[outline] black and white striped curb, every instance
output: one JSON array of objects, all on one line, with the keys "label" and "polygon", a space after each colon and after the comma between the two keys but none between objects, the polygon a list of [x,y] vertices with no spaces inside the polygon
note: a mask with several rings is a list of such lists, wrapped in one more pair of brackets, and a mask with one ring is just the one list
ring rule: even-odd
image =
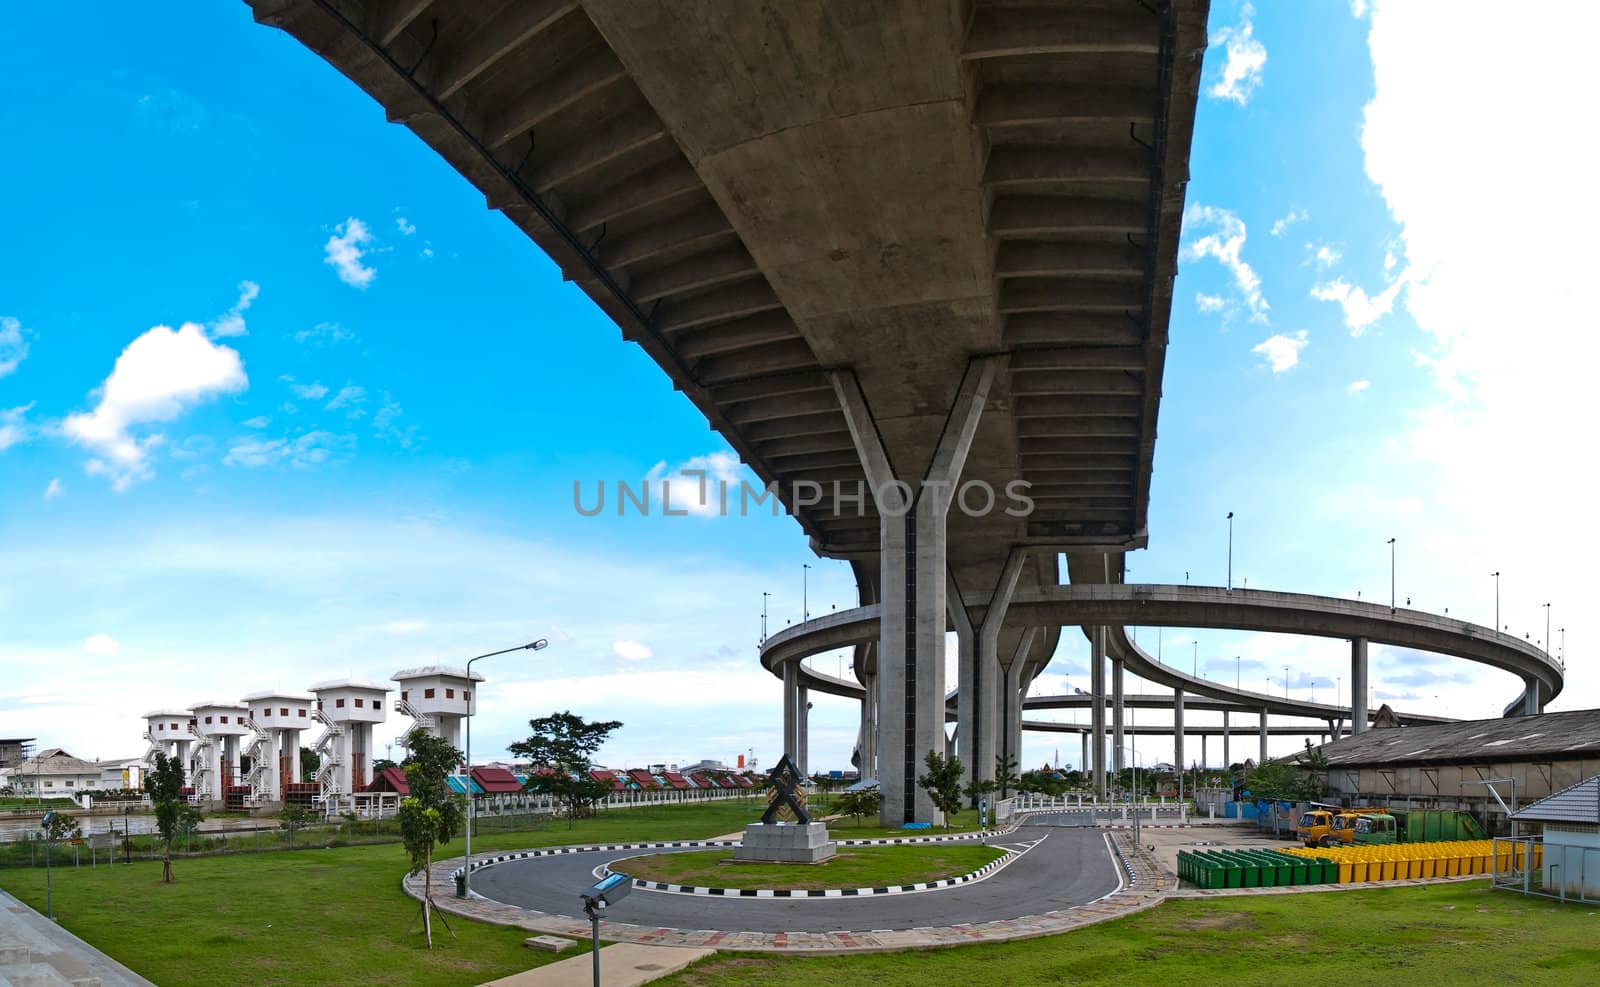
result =
[{"label": "black and white striped curb", "polygon": [[[739,847],[741,841],[709,840],[693,841],[671,841],[567,846],[511,852],[474,858],[470,867],[474,873],[483,868],[512,861],[578,853],[643,849],[706,848]],[[463,868],[457,867],[450,873],[452,878],[460,876]]]},{"label": "black and white striped curb", "polygon": [[1127,887],[1134,887],[1137,883],[1137,876],[1134,867],[1125,854],[1119,841],[1110,838],[1108,833],[1107,838],[1120,864],[1126,873],[1127,877]]},{"label": "black and white striped curb", "polygon": [[[1037,841],[1023,846],[1023,850],[1014,850],[1008,847],[996,847],[1004,851],[1003,856],[972,872],[941,880],[905,885],[859,888],[798,890],[782,889],[741,889],[698,887],[634,879],[633,888],[679,894],[741,898],[816,899],[901,894],[941,889],[980,881],[990,876],[1037,845]],[[607,866],[602,866],[600,876],[608,876],[614,872]]]}]

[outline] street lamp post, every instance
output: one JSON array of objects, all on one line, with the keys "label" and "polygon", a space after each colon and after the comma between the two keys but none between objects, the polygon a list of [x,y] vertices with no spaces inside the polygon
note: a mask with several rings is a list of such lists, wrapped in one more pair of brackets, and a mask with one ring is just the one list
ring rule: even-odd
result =
[{"label": "street lamp post", "polygon": [[1231,592],[1232,550],[1233,523],[1234,513],[1230,511],[1227,515],[1228,525],[1228,555],[1227,578],[1227,590]]},{"label": "street lamp post", "polygon": [[[465,789],[467,801],[467,813],[464,834],[464,861],[460,897],[470,897],[471,847],[472,829],[475,807],[471,791],[472,782],[471,771],[471,733],[472,719],[476,704],[476,697],[468,706],[466,717],[466,739],[465,760],[466,768]],[[471,682],[472,666],[476,661],[520,650],[540,651],[548,645],[547,639],[538,639],[527,644],[480,655],[469,660],[466,667],[466,679]]]},{"label": "street lamp post", "polygon": [[1546,636],[1544,640],[1544,645],[1547,656],[1551,645],[1550,623],[1551,621],[1551,603],[1548,602],[1543,605],[1546,610]]},{"label": "street lamp post", "polygon": [[1391,613],[1393,614],[1396,610],[1395,569],[1395,551],[1396,539],[1392,536],[1388,541],[1391,551]]},{"label": "street lamp post", "polygon": [[1491,574],[1495,581],[1495,619],[1493,627],[1496,633],[1500,633],[1500,572],[1496,571]]},{"label": "street lamp post", "polygon": [[802,621],[809,620],[808,601],[808,577],[810,566],[808,563],[803,565],[803,594]]},{"label": "street lamp post", "polygon": [[1285,695],[1286,701],[1289,697],[1289,666],[1285,665],[1283,666],[1284,672],[1284,679]]},{"label": "street lamp post", "polygon": [[762,591],[763,601],[761,632],[761,641],[763,645],[767,637],[768,625],[768,600],[772,594],[766,591]]},{"label": "street lamp post", "polygon": [[1241,656],[1236,655],[1236,691],[1241,691],[1242,680],[1241,677],[1241,671],[1242,665],[1241,660]]}]

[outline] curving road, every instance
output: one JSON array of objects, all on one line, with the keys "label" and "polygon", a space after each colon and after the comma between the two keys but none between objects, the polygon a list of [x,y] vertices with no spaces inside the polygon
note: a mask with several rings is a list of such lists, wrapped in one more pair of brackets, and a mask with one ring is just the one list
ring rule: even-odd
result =
[{"label": "curving road", "polygon": [[[1020,830],[993,843],[1017,849],[1033,844],[1023,855],[984,881],[933,891],[854,898],[779,899],[736,899],[636,890],[609,914],[615,921],[662,928],[711,929],[732,932],[818,932],[904,929],[1012,919],[1084,904],[1116,891],[1121,885],[1119,867],[1111,857],[1102,830],[1091,828],[1085,814],[1057,813],[1031,817]],[[508,862],[473,872],[473,891],[494,900],[565,917],[581,917],[577,893],[593,884],[595,868],[624,858],[681,849],[594,851]]]}]

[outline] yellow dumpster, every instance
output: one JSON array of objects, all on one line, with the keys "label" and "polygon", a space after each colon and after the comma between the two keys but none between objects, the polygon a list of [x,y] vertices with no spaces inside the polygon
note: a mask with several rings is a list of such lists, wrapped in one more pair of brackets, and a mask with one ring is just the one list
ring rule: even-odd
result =
[{"label": "yellow dumpster", "polygon": [[1338,882],[1342,884],[1352,883],[1353,879],[1353,861],[1347,857],[1342,857],[1338,862]]}]

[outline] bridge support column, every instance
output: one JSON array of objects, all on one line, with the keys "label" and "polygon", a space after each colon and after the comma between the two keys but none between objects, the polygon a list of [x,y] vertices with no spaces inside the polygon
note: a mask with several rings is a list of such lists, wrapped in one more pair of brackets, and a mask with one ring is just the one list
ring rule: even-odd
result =
[{"label": "bridge support column", "polygon": [[1000,576],[991,593],[982,623],[975,628],[971,623],[953,580],[950,587],[952,620],[961,642],[957,700],[959,729],[957,751],[965,770],[965,782],[994,779],[997,757],[1019,758],[1020,752],[1014,748],[1007,752],[1001,749],[1011,745],[997,743],[997,739],[1010,725],[998,718],[999,694],[1008,688],[1004,680],[1008,669],[1002,666],[1000,654],[1000,631],[1027,558],[1026,549],[1014,548],[1010,552]]},{"label": "bridge support column", "polygon": [[862,779],[877,778],[876,750],[878,729],[876,703],[877,675],[864,674],[859,677],[864,689],[861,704],[861,712],[858,771]]},{"label": "bridge support column", "polygon": [[1228,711],[1224,711],[1222,719],[1223,721],[1223,766],[1224,770],[1230,768],[1232,763],[1230,749],[1230,715]]},{"label": "bridge support column", "polygon": [[909,821],[942,822],[942,815],[915,781],[927,752],[945,750],[945,636],[947,624],[946,518],[994,378],[1005,363],[1005,357],[984,357],[970,361],[929,464],[905,464],[905,474],[896,473],[857,377],[846,370],[829,373],[880,517],[880,638],[878,643],[880,823],[893,827]]},{"label": "bridge support column", "polygon": [[1000,738],[999,758],[1016,761],[1018,765],[1017,772],[1020,776],[1022,728],[1022,715],[1026,690],[1022,677],[1037,629],[1031,627],[1024,630],[1008,664],[999,670],[1002,677],[999,711],[998,715]]},{"label": "bridge support column", "polygon": [[1124,681],[1124,662],[1120,659],[1113,659],[1111,663],[1113,703],[1112,717],[1113,723],[1113,769],[1119,776],[1124,768],[1125,742],[1124,712],[1125,706]]},{"label": "bridge support column", "polygon": [[1369,727],[1368,714],[1368,639],[1359,637],[1352,640],[1351,677],[1352,687],[1351,698],[1352,704],[1351,729],[1352,735],[1366,732]]},{"label": "bridge support column", "polygon": [[1201,733],[1202,751],[1201,764],[1200,766],[1203,770],[1209,767],[1208,750],[1208,735]]},{"label": "bridge support column", "polygon": [[801,736],[801,707],[804,692],[799,685],[799,662],[786,662],[783,666],[783,752],[796,759],[800,758]]},{"label": "bridge support column", "polygon": [[802,776],[809,776],[808,758],[809,740],[808,731],[810,703],[808,687],[800,686],[798,690],[798,744],[793,758]]},{"label": "bridge support column", "polygon": [[1178,780],[1178,801],[1183,802],[1183,773],[1186,767],[1184,745],[1184,690],[1179,687],[1174,689],[1174,764]]},{"label": "bridge support column", "polygon": [[1525,684],[1523,715],[1536,715],[1542,712],[1542,705],[1539,700],[1539,682],[1535,679],[1530,678],[1524,680]]},{"label": "bridge support column", "polygon": [[1093,790],[1096,802],[1104,802],[1107,795],[1106,772],[1106,744],[1105,637],[1103,628],[1094,626],[1091,630],[1091,680],[1092,704],[1091,727],[1093,735]]},{"label": "bridge support column", "polygon": [[1259,756],[1257,760],[1258,765],[1265,762],[1268,758],[1268,711],[1264,707],[1260,714],[1260,741]]},{"label": "bridge support column", "polygon": [[1079,765],[1079,769],[1080,773],[1087,774],[1089,766],[1089,737],[1087,733],[1080,734],[1081,746],[1081,755]]}]

